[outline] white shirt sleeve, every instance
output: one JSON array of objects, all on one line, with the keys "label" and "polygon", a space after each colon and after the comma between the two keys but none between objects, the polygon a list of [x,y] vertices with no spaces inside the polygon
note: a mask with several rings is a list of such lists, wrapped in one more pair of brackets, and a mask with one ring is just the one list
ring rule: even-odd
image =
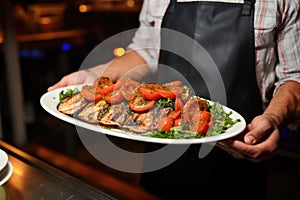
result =
[{"label": "white shirt sleeve", "polygon": [[[153,3],[154,1],[145,0],[142,7],[139,18],[140,25],[135,34],[132,40],[132,42],[128,47],[128,49],[136,51],[147,63],[154,73],[156,71],[159,57],[160,45],[160,28],[163,14],[163,10],[158,13],[154,13]],[[160,1],[156,1],[156,3]]]}]

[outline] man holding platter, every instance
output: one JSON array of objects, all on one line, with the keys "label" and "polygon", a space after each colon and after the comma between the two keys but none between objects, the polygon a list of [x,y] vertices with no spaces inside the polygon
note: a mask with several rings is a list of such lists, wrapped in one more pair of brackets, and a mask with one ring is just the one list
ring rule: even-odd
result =
[{"label": "man holding platter", "polygon": [[[124,55],[109,62],[86,70],[81,70],[65,76],[57,83],[47,90],[51,90],[65,86],[92,82],[98,76],[106,76],[116,81],[133,68],[140,67],[137,71],[137,77],[141,78],[157,70],[155,63],[161,65],[170,66],[184,76],[191,84],[197,95],[209,98],[211,93],[210,85],[201,70],[206,67],[207,62],[200,59],[203,51],[198,45],[200,44],[216,65],[224,84],[227,106],[235,110],[245,117],[248,124],[244,132],[235,137],[217,143],[225,152],[216,147],[203,160],[197,157],[199,145],[192,145],[188,151],[177,161],[165,168],[145,175],[145,186],[154,193],[166,199],[206,197],[213,199],[265,199],[265,161],[275,153],[280,140],[280,128],[300,118],[300,35],[299,4],[296,0],[272,1],[235,0],[225,1],[206,0],[200,1],[173,0],[169,1],[151,0],[145,0],[140,16],[140,26],[127,50]],[[185,43],[173,31],[183,34],[195,42]]]}]

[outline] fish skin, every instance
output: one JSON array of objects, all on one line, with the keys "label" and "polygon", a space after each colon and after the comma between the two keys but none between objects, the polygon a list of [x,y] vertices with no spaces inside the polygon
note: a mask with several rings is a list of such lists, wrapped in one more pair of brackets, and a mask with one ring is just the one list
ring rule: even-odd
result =
[{"label": "fish skin", "polygon": [[97,102],[91,102],[86,105],[76,116],[76,118],[80,119],[84,121],[86,121],[90,123],[98,123],[98,119],[99,113],[100,113],[104,110],[108,108],[109,105],[107,104],[105,100],[101,100]]},{"label": "fish skin", "polygon": [[78,93],[74,93],[74,94],[68,97],[67,97],[60,102],[57,107],[57,110],[65,114],[75,116],[78,111],[79,111],[86,106],[87,102],[85,100],[83,96],[79,91]]}]

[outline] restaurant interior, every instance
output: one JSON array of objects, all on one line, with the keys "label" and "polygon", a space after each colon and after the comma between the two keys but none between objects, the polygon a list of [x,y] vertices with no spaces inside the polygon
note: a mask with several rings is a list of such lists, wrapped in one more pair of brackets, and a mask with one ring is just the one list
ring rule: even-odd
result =
[{"label": "restaurant interior", "polygon": [[[74,126],[55,117],[44,110],[40,103],[41,96],[47,92],[47,88],[56,82],[65,75],[78,70],[88,53],[101,42],[114,35],[130,29],[137,28],[139,14],[143,1],[139,0],[34,0],[24,1],[20,0],[8,1],[2,0],[0,22],[0,64],[1,70],[0,77],[0,136],[2,140],[51,165],[81,180],[98,189],[104,190],[118,199],[134,199],[140,191],[145,192],[144,197],[150,197],[140,184],[140,174],[121,172],[101,163],[87,151],[79,137]],[[300,135],[293,131],[283,130],[281,143],[277,153],[268,162],[267,200],[274,200],[299,199],[300,185]],[[125,148],[136,150],[140,148],[134,141],[116,138],[112,138],[113,142]],[[125,49],[124,43],[114,45],[106,55],[112,58],[119,56],[117,50]],[[134,194],[128,196],[128,190]],[[126,189],[127,194],[123,194]]]}]

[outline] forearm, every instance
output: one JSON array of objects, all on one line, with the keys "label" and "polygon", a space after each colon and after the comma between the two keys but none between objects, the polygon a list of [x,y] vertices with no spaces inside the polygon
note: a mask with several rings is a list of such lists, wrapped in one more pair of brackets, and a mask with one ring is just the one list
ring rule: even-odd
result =
[{"label": "forearm", "polygon": [[276,92],[274,96],[269,105],[265,111],[264,114],[269,115],[271,115],[276,122],[279,127],[283,126],[295,120],[300,118],[300,83],[299,83],[295,81],[287,81],[287,82],[280,86]]},{"label": "forearm", "polygon": [[146,62],[136,51],[132,50],[127,52],[122,56],[115,59],[105,64],[94,67],[89,70],[91,71],[98,76],[106,76],[115,81],[117,80],[126,74],[130,74],[130,77],[132,77],[136,79],[141,79],[145,76],[152,72],[151,71]]}]

